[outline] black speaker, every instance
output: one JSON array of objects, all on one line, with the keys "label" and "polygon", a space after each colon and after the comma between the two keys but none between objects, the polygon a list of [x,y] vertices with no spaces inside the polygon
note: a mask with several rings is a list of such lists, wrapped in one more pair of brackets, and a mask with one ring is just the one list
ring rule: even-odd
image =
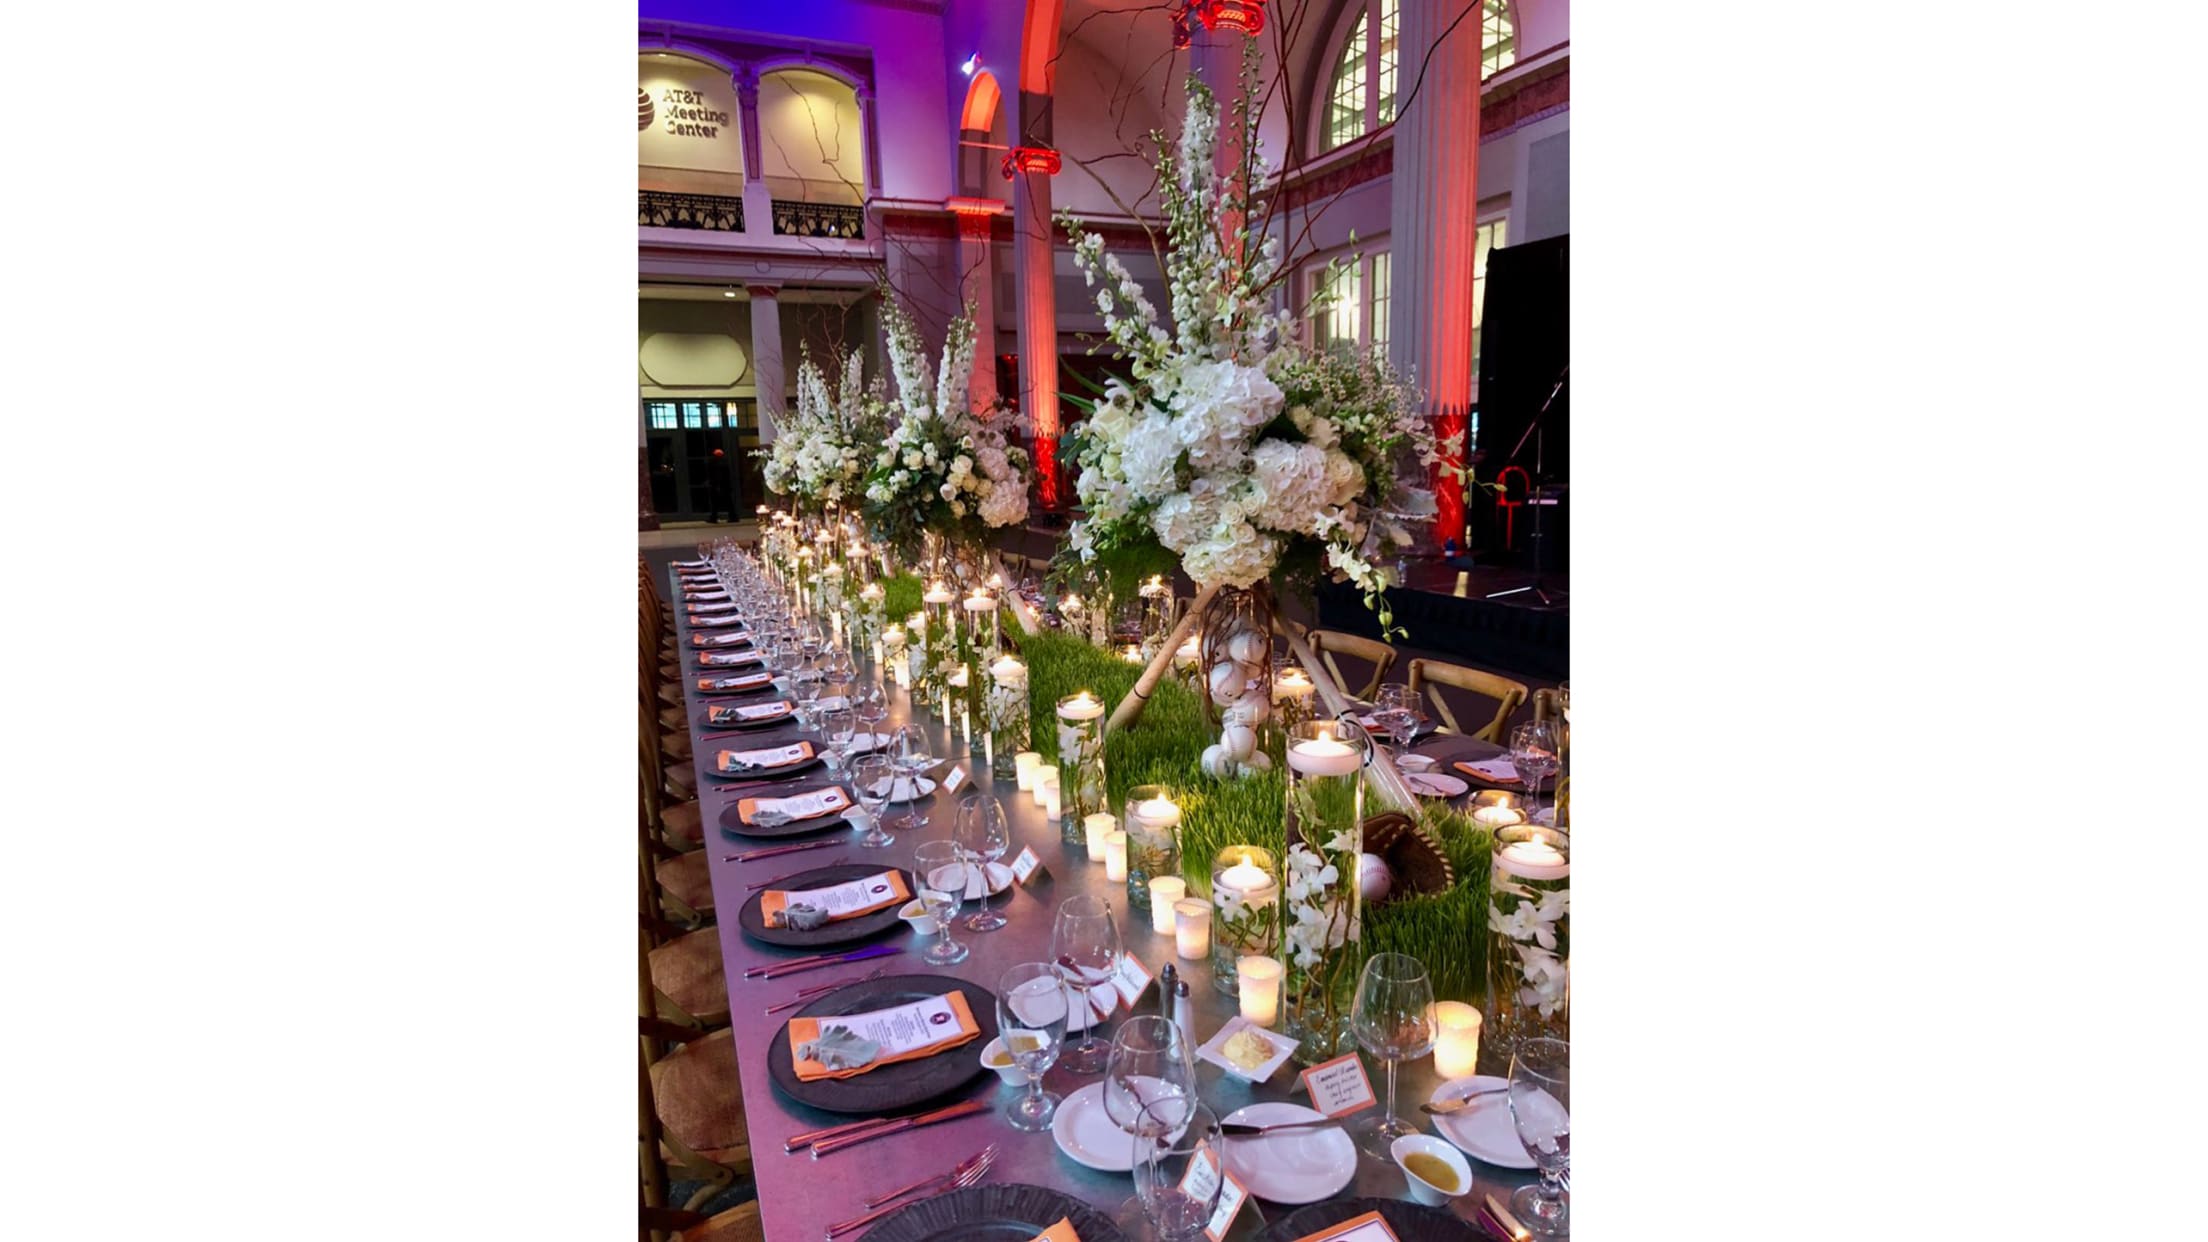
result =
[{"label": "black speaker", "polygon": [[[1476,479],[1484,483],[1503,481],[1509,490],[1500,497],[1484,487],[1467,497],[1474,549],[1483,561],[1528,567],[1560,572],[1568,566],[1569,398],[1569,298],[1568,235],[1494,249],[1489,254],[1485,282],[1476,431],[1470,446]],[[1541,539],[1538,549],[1533,538],[1538,505]]]}]

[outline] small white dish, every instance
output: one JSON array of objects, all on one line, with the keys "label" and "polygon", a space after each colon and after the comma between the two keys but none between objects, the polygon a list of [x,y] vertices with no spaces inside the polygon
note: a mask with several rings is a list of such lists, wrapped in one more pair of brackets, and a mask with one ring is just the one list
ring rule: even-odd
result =
[{"label": "small white dish", "polygon": [[[1196,1058],[1220,1066],[1231,1076],[1246,1082],[1261,1083],[1268,1081],[1292,1056],[1297,1046],[1295,1041],[1252,1023],[1247,1019],[1238,1015],[1229,1020],[1207,1041],[1196,1050]],[[1274,1056],[1254,1069],[1244,1069],[1227,1058],[1224,1052],[1225,1044],[1243,1029],[1255,1029],[1274,1049]]]},{"label": "small white dish", "polygon": [[901,918],[908,923],[916,934],[923,937],[935,935],[939,930],[939,925],[936,919],[926,911],[924,904],[915,898],[906,904],[899,912]]},{"label": "small white dish", "polygon": [[1027,1086],[1027,1078],[1025,1073],[1010,1056],[1000,1036],[990,1041],[982,1051],[980,1058],[982,1064],[997,1074],[1001,1081],[1009,1086],[1022,1087]]},{"label": "small white dish", "polygon": [[[1358,1151],[1347,1133],[1339,1125],[1248,1137],[1226,1137],[1231,1169],[1255,1197],[1279,1204],[1300,1205],[1331,1198],[1349,1185],[1357,1173]],[[1226,1124],[1272,1125],[1322,1119],[1321,1113],[1307,1107],[1283,1102],[1248,1105],[1221,1119]]]},{"label": "small white dish", "polygon": [[[1403,1173],[1412,1201],[1428,1206],[1440,1207],[1467,1192],[1474,1183],[1470,1166],[1455,1147],[1440,1139],[1421,1134],[1400,1137],[1391,1144],[1390,1155]],[[1454,1186],[1439,1186],[1412,1172],[1406,1163],[1406,1158],[1414,1154],[1430,1155],[1446,1163],[1454,1176]]]},{"label": "small white dish", "polygon": [[[895,805],[913,802],[932,796],[938,785],[933,779],[923,776],[915,778],[899,775],[889,779],[889,789],[888,804]],[[878,782],[873,788],[879,790],[882,784]]]},{"label": "small white dish", "polygon": [[1469,784],[1463,779],[1446,773],[1430,772],[1406,772],[1403,777],[1413,792],[1426,797],[1450,798],[1463,794],[1469,790]]},{"label": "small white dish", "polygon": [[[1463,1152],[1487,1163],[1506,1168],[1529,1169],[1536,1167],[1517,1135],[1506,1094],[1498,1092],[1474,1098],[1466,1109],[1433,1118],[1437,1132]],[[1508,1087],[1507,1078],[1482,1075],[1450,1080],[1437,1087],[1429,1100],[1434,1103],[1462,1099],[1473,1093]]]},{"label": "small white dish", "polygon": [[1397,758],[1397,767],[1404,773],[1421,773],[1430,771],[1438,764],[1436,759],[1429,755],[1405,753]]}]

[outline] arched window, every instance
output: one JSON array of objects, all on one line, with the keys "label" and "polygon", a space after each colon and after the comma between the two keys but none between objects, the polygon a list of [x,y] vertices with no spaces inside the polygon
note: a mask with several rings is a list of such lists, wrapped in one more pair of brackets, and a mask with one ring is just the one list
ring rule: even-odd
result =
[{"label": "arched window", "polygon": [[858,205],[864,201],[864,144],[869,136],[862,134],[860,112],[854,87],[828,74],[805,69],[779,69],[760,76],[759,115],[763,177],[775,199],[804,203]]},{"label": "arched window", "polygon": [[[1362,0],[1351,10],[1356,14],[1334,63],[1326,95],[1323,149],[1332,149],[1391,123],[1395,118],[1398,86],[1400,14],[1398,0]],[[1515,60],[1514,24],[1508,0],[1482,0],[1482,76],[1492,75]]]}]

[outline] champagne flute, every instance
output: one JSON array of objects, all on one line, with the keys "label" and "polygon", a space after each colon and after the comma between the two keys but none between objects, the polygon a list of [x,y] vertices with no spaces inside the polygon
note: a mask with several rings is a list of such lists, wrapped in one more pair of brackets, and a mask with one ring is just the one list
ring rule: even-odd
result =
[{"label": "champagne flute", "polygon": [[1569,1082],[1569,1042],[1544,1037],[1521,1038],[1513,1052],[1509,1072],[1508,1100],[1515,1128],[1522,1143],[1540,1173],[1540,1183],[1522,1187],[1512,1195],[1511,1209],[1536,1235],[1563,1237],[1569,1232],[1569,1207],[1563,1196],[1569,1179],[1570,1124],[1568,1110]]},{"label": "champagne flute", "polygon": [[963,902],[970,879],[970,864],[963,849],[954,841],[937,839],[921,843],[915,851],[916,877],[920,889],[919,896],[927,912],[937,921],[941,939],[920,956],[931,966],[953,966],[969,957],[969,949],[955,941],[952,934],[954,921]]},{"label": "champagne flute", "polygon": [[1203,1236],[1223,1190],[1225,1150],[1220,1122],[1210,1108],[1185,1098],[1146,1107],[1136,1130],[1153,1136],[1136,1138],[1133,1153],[1136,1197],[1158,1242],[1191,1242]]},{"label": "champagne flute", "polygon": [[1392,1159],[1391,1148],[1396,1139],[1421,1131],[1396,1115],[1397,1068],[1402,1060],[1422,1057],[1432,1050],[1435,1040],[1432,987],[1425,966],[1415,957],[1394,953],[1376,953],[1367,960],[1360,976],[1351,1014],[1351,1026],[1363,1050],[1386,1063],[1387,1103],[1383,1116],[1357,1126],[1359,1147],[1380,1159]]},{"label": "champagne flute", "polygon": [[1065,899],[1057,909],[1052,934],[1051,958],[1069,989],[1069,1004],[1086,1007],[1083,1037],[1064,1052],[1064,1067],[1077,1074],[1094,1074],[1105,1068],[1111,1045],[1096,1035],[1101,1022],[1089,998],[1091,989],[1109,979],[1120,958],[1120,940],[1108,901],[1103,897],[1085,894]]},{"label": "champagne flute", "polygon": [[928,816],[922,808],[921,787],[922,774],[936,763],[926,731],[922,726],[907,723],[896,731],[888,748],[888,753],[899,775],[896,788],[892,792],[892,801],[900,795],[906,795],[906,809],[899,825],[901,829],[923,828],[928,824]]},{"label": "champagne flute", "polygon": [[981,879],[979,887],[981,907],[965,922],[967,930],[978,933],[994,931],[1007,925],[1009,919],[989,905],[990,889],[989,867],[997,862],[1009,848],[1009,826],[1002,804],[992,793],[976,792],[961,800],[955,831],[956,839],[972,858]]},{"label": "champagne flute", "polygon": [[1538,804],[1538,794],[1541,778],[1559,769],[1557,730],[1554,721],[1521,723],[1511,730],[1509,745],[1514,768],[1526,784],[1527,812],[1530,820]]},{"label": "champagne flute", "polygon": [[894,764],[887,756],[874,754],[862,756],[855,761],[852,770],[852,786],[861,810],[868,819],[868,829],[854,844],[863,847],[874,848],[890,844],[893,839],[885,829],[883,823],[895,774]]},{"label": "champagne flute", "polygon": [[998,990],[998,1021],[1006,1053],[1027,1077],[1030,1091],[1005,1106],[1004,1115],[1014,1129],[1032,1132],[1047,1128],[1061,1097],[1042,1091],[1042,1080],[1058,1056],[1064,1040],[1069,1001],[1054,965],[1042,962],[1026,962],[1011,967],[1001,979]]}]

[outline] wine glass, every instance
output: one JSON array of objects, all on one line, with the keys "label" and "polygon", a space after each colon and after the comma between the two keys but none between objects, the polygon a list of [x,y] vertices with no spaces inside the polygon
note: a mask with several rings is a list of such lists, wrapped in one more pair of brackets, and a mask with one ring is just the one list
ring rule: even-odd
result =
[{"label": "wine glass", "polygon": [[955,831],[956,840],[971,856],[980,875],[981,907],[964,923],[969,932],[984,933],[1007,926],[1007,917],[989,906],[989,866],[996,863],[1009,848],[1009,826],[1002,804],[994,794],[976,792],[965,797],[960,803]]},{"label": "wine glass", "polygon": [[1006,1106],[1003,1113],[1014,1129],[1033,1132],[1047,1128],[1061,1097],[1042,1091],[1042,1080],[1057,1058],[1063,1043],[1068,1013],[1068,996],[1053,964],[1030,961],[1013,966],[1002,977],[998,990],[998,1022],[1006,1053],[1027,1076],[1030,1091]]},{"label": "wine glass", "polygon": [[1203,1236],[1223,1190],[1225,1149],[1220,1122],[1211,1109],[1188,1098],[1148,1106],[1138,1124],[1133,1157],[1136,1197],[1158,1242],[1190,1242]]},{"label": "wine glass", "polygon": [[866,746],[871,747],[875,744],[872,736],[877,730],[877,726],[887,718],[889,712],[888,697],[879,679],[871,679],[862,684],[855,685],[850,695],[857,720],[866,726],[869,734]]},{"label": "wine glass", "polygon": [[920,782],[925,771],[937,763],[926,730],[920,725],[907,723],[895,731],[887,751],[899,776],[893,795],[908,795],[905,811],[899,826],[902,830],[927,826],[928,817],[923,807]]},{"label": "wine glass", "polygon": [[1120,940],[1108,900],[1097,895],[1081,895],[1065,899],[1057,909],[1052,934],[1051,957],[1072,994],[1070,1004],[1090,1006],[1082,1038],[1065,1051],[1064,1067],[1077,1074],[1094,1074],[1105,1068],[1111,1045],[1096,1035],[1100,1021],[1088,999],[1091,989],[1109,979],[1120,958]]},{"label": "wine glass", "polygon": [[1384,686],[1379,690],[1373,715],[1375,723],[1387,733],[1397,752],[1395,758],[1400,761],[1402,751],[1406,749],[1421,717],[1418,694],[1407,685],[1392,684]]},{"label": "wine glass", "polygon": [[894,840],[885,829],[883,823],[895,774],[894,765],[888,756],[870,753],[857,759],[852,766],[852,783],[855,797],[869,822],[868,830],[853,844],[870,848],[888,845]]},{"label": "wine glass", "polygon": [[936,919],[942,938],[922,954],[922,960],[936,966],[956,965],[969,957],[969,949],[955,941],[952,935],[953,925],[970,881],[970,864],[963,849],[954,841],[936,839],[921,843],[915,851],[916,871],[920,899],[929,915]]},{"label": "wine glass", "polygon": [[817,654],[803,654],[799,659],[792,674],[792,684],[799,711],[801,727],[807,729],[817,729],[817,705],[820,699],[825,678]]},{"label": "wine glass", "polygon": [[1376,953],[1366,961],[1360,976],[1351,1014],[1352,1029],[1365,1052],[1385,1062],[1387,1071],[1387,1107],[1382,1117],[1357,1125],[1359,1145],[1364,1151],[1382,1159],[1392,1159],[1391,1147],[1395,1140],[1421,1131],[1396,1115],[1397,1068],[1400,1061],[1424,1056],[1434,1048],[1435,1032],[1432,1018],[1433,992],[1425,966],[1417,958],[1397,953]]},{"label": "wine glass", "polygon": [[[1103,1103],[1107,1117],[1134,1138],[1138,1164],[1142,1150],[1179,1131],[1198,1104],[1192,1048],[1177,1024],[1162,1015],[1144,1014],[1127,1017],[1113,1039],[1103,1080]],[[1147,1205],[1139,1195],[1124,1199],[1115,1217],[1124,1230],[1141,1233]]]},{"label": "wine glass", "polygon": [[1560,763],[1558,756],[1559,745],[1555,721],[1521,723],[1512,729],[1509,744],[1513,767],[1526,784],[1527,812],[1530,819],[1537,807],[1539,786],[1542,778],[1558,770]]},{"label": "wine glass", "polygon": [[827,760],[831,769],[841,771],[849,765],[851,749],[856,740],[857,724],[856,715],[849,706],[829,708],[821,712],[821,731],[828,748]]},{"label": "wine glass", "polygon": [[1548,1237],[1568,1234],[1569,1208],[1563,1196],[1569,1173],[1569,1042],[1547,1037],[1521,1038],[1513,1052],[1509,1072],[1508,1100],[1516,1132],[1540,1174],[1540,1183],[1519,1188],[1512,1196],[1511,1209],[1531,1231]]}]

